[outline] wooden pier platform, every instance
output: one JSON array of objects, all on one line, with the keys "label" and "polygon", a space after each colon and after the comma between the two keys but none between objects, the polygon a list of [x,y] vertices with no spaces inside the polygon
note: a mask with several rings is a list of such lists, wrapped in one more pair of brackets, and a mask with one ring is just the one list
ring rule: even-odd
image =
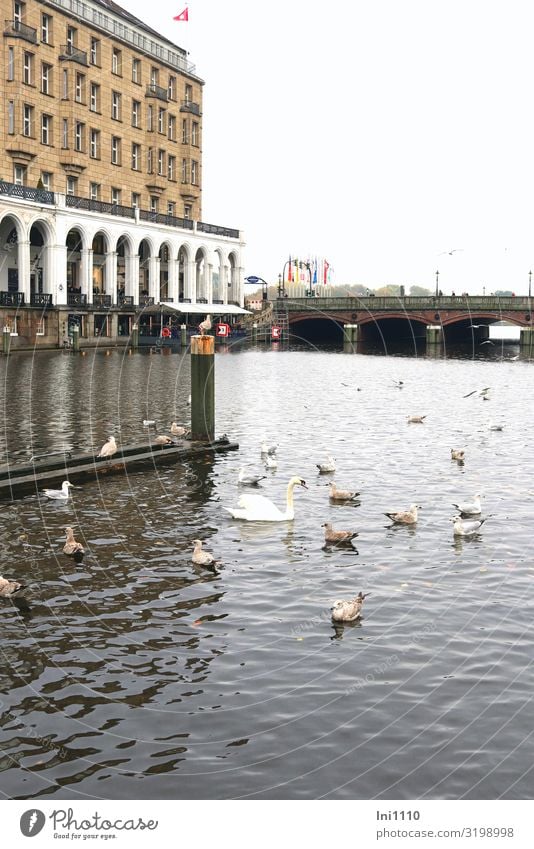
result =
[{"label": "wooden pier platform", "polygon": [[96,454],[72,451],[62,452],[40,457],[25,463],[7,464],[0,467],[0,499],[11,499],[41,492],[43,488],[67,480],[74,484],[82,483],[87,480],[100,478],[112,474],[125,473],[130,470],[191,459],[209,454],[237,450],[240,446],[224,436],[211,442],[199,442],[181,441],[175,444],[165,446],[147,443],[126,445],[120,448],[112,458],[97,458]]}]

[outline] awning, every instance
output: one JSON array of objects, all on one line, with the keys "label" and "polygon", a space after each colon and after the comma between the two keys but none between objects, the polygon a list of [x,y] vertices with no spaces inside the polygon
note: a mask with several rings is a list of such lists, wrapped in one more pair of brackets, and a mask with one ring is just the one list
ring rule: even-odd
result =
[{"label": "awning", "polygon": [[183,314],[225,315],[251,314],[250,311],[233,304],[195,303],[190,304],[181,302],[178,304],[161,302],[157,307],[161,311],[177,312]]}]

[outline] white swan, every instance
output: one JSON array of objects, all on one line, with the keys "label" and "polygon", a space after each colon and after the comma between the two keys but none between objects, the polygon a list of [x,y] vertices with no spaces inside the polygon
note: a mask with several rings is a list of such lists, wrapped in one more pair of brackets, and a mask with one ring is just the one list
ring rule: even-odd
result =
[{"label": "white swan", "polygon": [[262,496],[256,495],[242,495],[238,502],[238,509],[225,507],[224,509],[231,514],[233,518],[249,521],[268,521],[272,522],[283,521],[290,521],[294,519],[293,491],[296,485],[301,486],[307,489],[305,481],[296,475],[288,482],[286,498],[286,508],[283,513],[272,501]]}]

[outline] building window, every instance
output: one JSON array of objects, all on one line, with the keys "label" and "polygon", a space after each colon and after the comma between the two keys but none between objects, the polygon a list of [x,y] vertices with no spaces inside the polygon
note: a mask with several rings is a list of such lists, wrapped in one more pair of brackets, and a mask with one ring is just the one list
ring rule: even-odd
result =
[{"label": "building window", "polygon": [[8,134],[14,134],[15,130],[14,122],[15,120],[15,109],[13,101],[8,101]]},{"label": "building window", "polygon": [[186,83],[185,88],[185,102],[187,103],[191,103],[193,99],[193,89],[191,85]]},{"label": "building window", "polygon": [[69,50],[76,46],[77,40],[77,29],[71,26],[67,26],[66,36],[67,46]]},{"label": "building window", "polygon": [[112,91],[112,105],[111,116],[113,120],[121,120],[121,97],[120,92]]},{"label": "building window", "polygon": [[99,183],[91,182],[90,185],[90,196],[91,200],[100,200],[101,185]]},{"label": "building window", "polygon": [[175,216],[175,202],[168,202],[167,207],[167,214],[170,216]]},{"label": "building window", "polygon": [[34,112],[33,107],[25,104],[23,107],[23,135],[27,137],[33,137],[33,114]]},{"label": "building window", "polygon": [[132,100],[132,127],[139,127],[140,125],[141,105],[140,101]]},{"label": "building window", "polygon": [[41,14],[41,42],[46,44],[50,44],[52,40],[52,17],[47,14]]},{"label": "building window", "polygon": [[182,159],[182,169],[181,182],[184,184],[188,182],[187,177],[187,159],[183,158],[185,159]]},{"label": "building window", "polygon": [[150,211],[154,213],[157,213],[159,209],[159,198],[156,196],[151,196],[150,199]]},{"label": "building window", "polygon": [[119,205],[121,202],[121,190],[118,188],[112,188],[111,191],[111,203],[114,205]]},{"label": "building window", "polygon": [[68,119],[62,119],[62,149],[68,149],[69,146],[68,141]]},{"label": "building window", "polygon": [[176,160],[175,156],[169,155],[168,158],[168,179],[172,181],[176,180]]},{"label": "building window", "polygon": [[50,145],[52,142],[52,118],[50,115],[42,114],[41,125],[41,143],[45,145]]},{"label": "building window", "polygon": [[199,126],[198,122],[193,121],[191,127],[191,144],[195,146],[199,146]]},{"label": "building window", "polygon": [[131,198],[131,206],[138,209],[140,207],[141,197],[139,193],[132,193]]},{"label": "building window", "polygon": [[26,167],[19,165],[15,165],[13,173],[13,181],[15,185],[19,185],[21,186],[25,185],[26,179]]},{"label": "building window", "polygon": [[[13,4],[13,18],[14,24],[19,25],[23,22],[25,9],[24,10],[25,5],[23,2],[19,2],[16,0]],[[15,26],[15,30],[17,27]]]},{"label": "building window", "polygon": [[147,152],[147,172],[148,174],[152,174],[153,170],[153,149],[149,148]]},{"label": "building window", "polygon": [[34,57],[33,54],[25,51],[23,54],[23,81],[25,84],[32,85],[33,81],[33,61]]},{"label": "building window", "polygon": [[111,69],[113,74],[118,75],[122,75],[122,51],[116,48],[112,48],[112,60]]},{"label": "building window", "polygon": [[68,70],[64,68],[62,76],[62,99],[67,100],[69,99]]},{"label": "building window", "polygon": [[176,119],[174,115],[169,115],[168,120],[168,137],[170,141],[175,141],[176,137]]},{"label": "building window", "polygon": [[100,159],[100,131],[95,129],[91,129],[90,134],[90,157],[94,159]]},{"label": "building window", "polygon": [[155,86],[159,85],[159,72],[158,68],[152,66],[151,71],[150,82],[152,86]]},{"label": "building window", "polygon": [[193,185],[197,185],[198,183],[198,163],[192,159],[191,164],[191,184]]},{"label": "building window", "polygon": [[165,133],[165,123],[166,109],[160,108],[158,112],[158,131],[161,135]]},{"label": "building window", "polygon": [[182,144],[187,144],[188,142],[187,121],[188,120],[184,119],[182,121]]},{"label": "building window", "polygon": [[119,137],[113,136],[111,140],[111,163],[115,165],[120,165],[120,151],[121,141]]},{"label": "building window", "polygon": [[137,59],[133,59],[132,64],[132,80],[134,83],[141,84],[141,60]]},{"label": "building window", "polygon": [[78,152],[83,152],[85,147],[85,124],[81,122],[76,122],[75,127],[75,150]]},{"label": "building window", "polygon": [[97,66],[100,66],[100,40],[96,38],[92,37],[90,44],[90,64]]},{"label": "building window", "polygon": [[94,335],[100,337],[109,337],[109,325],[108,316],[104,315],[95,314],[94,319]]},{"label": "building window", "polygon": [[48,191],[52,191],[52,173],[48,172],[42,171],[40,177],[41,182],[44,190]]},{"label": "building window", "polygon": [[46,328],[47,320],[46,316],[40,318],[37,325],[36,330],[36,336],[46,336],[46,332],[47,332]]},{"label": "building window", "polygon": [[90,110],[93,112],[100,112],[100,86],[95,83],[90,83]]},{"label": "building window", "polygon": [[133,170],[139,170],[140,166],[141,146],[136,143],[132,143],[132,162],[131,166]]},{"label": "building window", "polygon": [[14,81],[14,47],[8,47],[7,70],[7,81]]},{"label": "building window", "polygon": [[184,204],[184,211],[183,215],[184,219],[188,220],[192,219],[191,218],[192,209],[191,206],[186,204],[185,206]]},{"label": "building window", "polygon": [[158,175],[164,175],[165,169],[165,154],[164,150],[160,149],[158,151]]},{"label": "building window", "polygon": [[42,63],[41,68],[41,92],[45,94],[51,94],[52,84],[52,65]]},{"label": "building window", "polygon": [[150,133],[151,132],[153,131],[153,109],[152,105],[148,105],[147,110],[147,129]]},{"label": "building window", "polygon": [[71,196],[76,195],[77,189],[77,178],[73,176],[67,176],[66,187],[66,194],[71,195]]},{"label": "building window", "polygon": [[169,76],[168,87],[168,100],[176,100],[176,76]]},{"label": "building window", "polygon": [[76,102],[81,103],[85,103],[85,75],[80,73],[76,73],[75,82],[75,98]]}]

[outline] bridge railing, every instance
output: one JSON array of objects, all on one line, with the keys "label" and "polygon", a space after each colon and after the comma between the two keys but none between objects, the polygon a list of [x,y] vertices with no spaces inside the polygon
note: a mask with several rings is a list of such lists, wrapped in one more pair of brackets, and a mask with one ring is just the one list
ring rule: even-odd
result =
[{"label": "bridge railing", "polygon": [[495,311],[506,310],[530,310],[534,300],[526,296],[503,297],[493,296],[461,296],[387,297],[334,297],[326,298],[316,297],[279,299],[289,311],[299,311],[305,308],[320,311],[345,311],[356,312],[360,310],[425,310],[432,309],[453,310],[464,309],[468,311],[481,310]]}]

